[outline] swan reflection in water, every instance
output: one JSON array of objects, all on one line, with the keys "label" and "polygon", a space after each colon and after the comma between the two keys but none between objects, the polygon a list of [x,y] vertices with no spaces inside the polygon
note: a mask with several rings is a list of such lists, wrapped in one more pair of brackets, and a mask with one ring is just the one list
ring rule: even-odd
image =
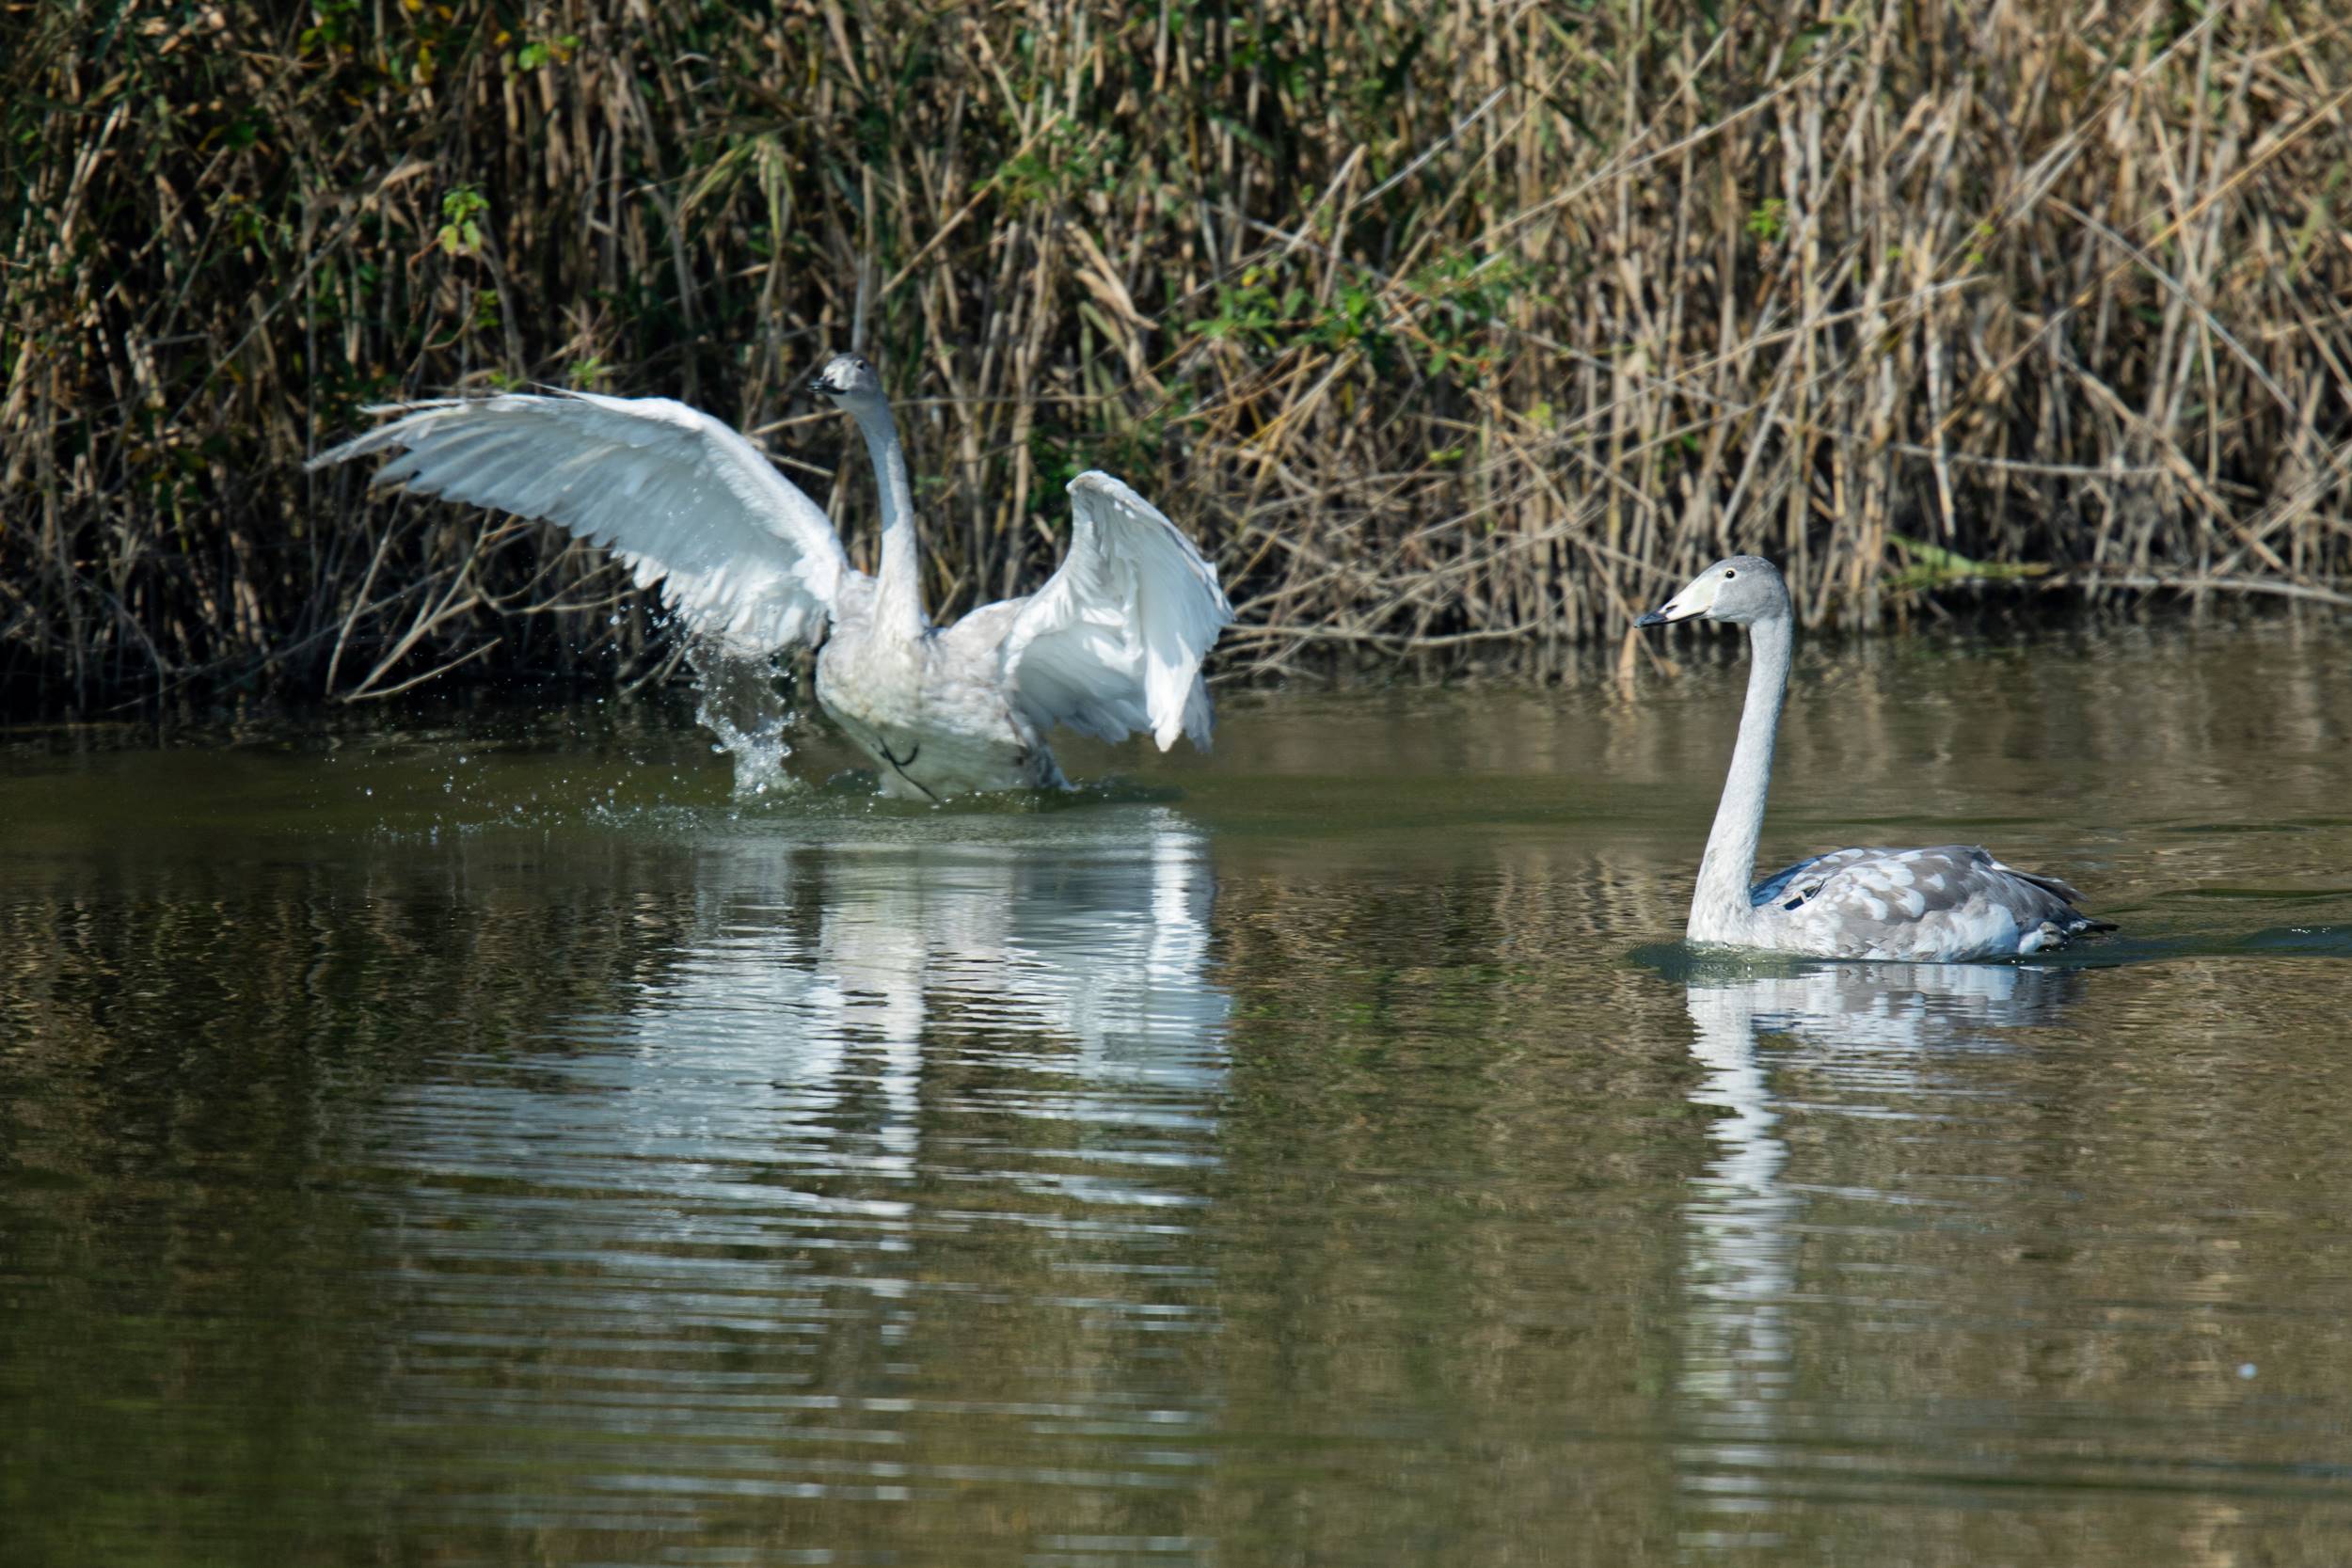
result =
[{"label": "swan reflection in water", "polygon": [[1009,819],[980,843],[839,835],[817,845],[784,836],[703,837],[692,855],[691,911],[666,961],[615,1006],[561,1022],[553,1037],[576,1050],[532,1059],[532,1076],[493,1106],[474,1075],[416,1091],[459,1116],[435,1123],[431,1160],[498,1160],[495,1147],[465,1148],[477,1113],[495,1113],[497,1138],[556,1132],[588,1158],[652,1159],[638,1176],[659,1182],[665,1156],[688,1166],[739,1153],[773,1160],[804,1132],[862,1171],[913,1174],[928,1055],[945,1054],[1041,1076],[1030,1113],[1051,1109],[1056,1088],[1134,1088],[1142,1100],[1204,1101],[1221,1085],[1228,996],[1205,978],[1212,879],[1200,836],[1171,813],[1157,808]]},{"label": "swan reflection in water", "polygon": [[[1166,808],[1109,807],[942,826],[828,824],[821,845],[739,823],[663,863],[686,886],[645,895],[668,951],[618,1000],[561,1022],[536,1048],[462,1059],[387,1109],[380,1125],[396,1261],[387,1297],[412,1349],[395,1399],[410,1421],[494,1438],[480,1496],[452,1504],[459,1515],[692,1528],[724,1497],[860,1495],[974,1470],[1060,1475],[1142,1407],[1157,1442],[1208,1428],[1210,1402],[1155,1384],[1163,1366],[1137,1346],[1172,1344],[1214,1323],[1213,1284],[1193,1238],[1213,1178],[1230,999],[1210,978],[1208,934],[1214,883],[1201,837]],[[626,1457],[573,1460],[580,1437],[628,1439]],[[1015,1393],[1033,1360],[1053,1370],[1043,1391]]]},{"label": "swan reflection in water", "polygon": [[[1686,1206],[1688,1320],[1678,1384],[1692,1441],[1680,1449],[1684,1484],[1703,1508],[1732,1513],[1759,1512],[1772,1505],[1763,1473],[1774,1466],[1773,1445],[1788,1437],[1784,1408],[1797,1370],[1789,1310],[1798,1296],[1797,1233],[1809,1192],[1819,1192],[1826,1177],[1793,1181],[1783,1116],[1788,1103],[1772,1089],[1773,1064],[1758,1053],[1766,1037],[1785,1041],[1807,1070],[1807,1100],[1822,1112],[1825,1088],[1848,1114],[1882,1117],[1909,1115],[1892,1102],[1935,1097],[1941,1089],[1934,1057],[1956,1051],[2005,1048],[1999,1032],[2054,1022],[2081,990],[2082,971],[1993,965],[1829,963],[1772,973],[1695,971],[1686,977],[1686,1007],[1693,1028],[1692,1053],[1708,1073],[1689,1100],[1722,1113],[1709,1128],[1716,1149]],[[1709,1532],[1713,1544],[1756,1544],[1740,1535]]]}]

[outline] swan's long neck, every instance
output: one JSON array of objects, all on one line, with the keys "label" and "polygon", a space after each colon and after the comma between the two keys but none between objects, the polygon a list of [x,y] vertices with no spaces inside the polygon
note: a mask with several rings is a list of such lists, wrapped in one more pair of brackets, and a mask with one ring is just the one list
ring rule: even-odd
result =
[{"label": "swan's long neck", "polygon": [[907,466],[894,419],[886,404],[878,398],[857,400],[850,407],[867,445],[880,493],[882,522],[876,610],[878,626],[909,640],[920,638],[929,625],[921,595],[921,572]]},{"label": "swan's long neck", "polygon": [[1792,620],[1785,611],[1751,625],[1751,672],[1737,740],[1725,786],[1708,841],[1695,888],[1687,932],[1692,942],[1737,942],[1754,919],[1750,892],[1766,805],[1775,742],[1791,661]]}]

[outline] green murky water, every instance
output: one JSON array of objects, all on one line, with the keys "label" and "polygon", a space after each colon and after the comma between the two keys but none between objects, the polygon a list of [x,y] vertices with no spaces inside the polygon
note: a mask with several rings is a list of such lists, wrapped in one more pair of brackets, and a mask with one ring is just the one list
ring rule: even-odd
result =
[{"label": "green murky water", "polygon": [[1791,703],[1768,854],[1857,841],[1971,839],[2078,881],[2125,933],[2077,960],[2039,968],[1692,970],[1672,943],[1726,750],[1740,670],[1709,661],[1629,699],[1608,689],[1231,699],[1215,758],[1070,757],[1130,784],[1060,809],[932,813],[811,790],[736,805],[704,736],[653,711],[498,712],[425,729],[0,733],[0,1554],[19,1563],[1291,1564],[2344,1562],[2352,1546],[2352,636],[2278,626],[1806,657]]}]

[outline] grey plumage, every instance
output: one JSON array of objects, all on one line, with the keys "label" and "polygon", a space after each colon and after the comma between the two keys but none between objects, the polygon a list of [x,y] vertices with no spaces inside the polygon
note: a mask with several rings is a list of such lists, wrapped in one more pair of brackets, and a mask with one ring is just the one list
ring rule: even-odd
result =
[{"label": "grey plumage", "polygon": [[2069,883],[2009,867],[1980,847],[1951,845],[1918,848],[1850,847],[1809,858],[1776,874],[1751,890],[1752,906],[1774,911],[1809,935],[1806,950],[1836,957],[1882,958],[1952,955],[2012,923],[2020,931],[2018,953],[2033,952],[2090,930],[2114,928],[2083,915],[2074,906],[2081,896]]},{"label": "grey plumage", "polygon": [[1794,614],[1778,569],[1760,557],[1740,556],[1717,562],[1637,625],[1653,626],[1701,617],[1746,626],[1751,640],[1751,673],[1732,763],[1695,886],[1687,933],[1692,942],[1838,958],[1931,961],[1962,961],[2033,954],[2090,931],[2114,928],[2081,913],[2076,890],[2058,879],[2019,871],[1975,846],[1909,848],[1849,847],[1805,859],[1751,886],[1791,657]]}]

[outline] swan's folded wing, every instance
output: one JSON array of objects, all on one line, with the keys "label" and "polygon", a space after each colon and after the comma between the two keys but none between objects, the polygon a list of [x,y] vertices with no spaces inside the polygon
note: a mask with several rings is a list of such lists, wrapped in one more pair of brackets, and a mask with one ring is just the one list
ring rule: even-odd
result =
[{"label": "swan's folded wing", "polygon": [[1146,728],[1163,751],[1182,733],[1205,747],[1213,721],[1200,664],[1232,615],[1213,566],[1169,519],[1120,481],[1091,470],[1070,482],[1074,523],[1069,551],[1055,577],[1025,602],[1003,645],[1002,672],[1019,707],[1042,729],[1059,723],[1111,741]]},{"label": "swan's folded wing", "polygon": [[821,631],[850,568],[837,535],[822,510],[788,482],[740,435],[710,416],[677,402],[565,392],[425,402],[368,410],[403,416],[312,459],[311,468],[380,451],[403,451],[372,480],[559,525],[582,539],[609,547],[628,564],[640,588],[659,583],[671,609],[695,632],[747,651],[766,652],[811,640]]},{"label": "swan's folded wing", "polygon": [[1875,848],[1849,847],[1805,858],[1784,868],[1756,885],[1751,891],[1751,903],[1758,907],[1779,902],[1791,886],[1803,880],[1811,889],[1803,895],[1809,897],[1828,873],[1860,859],[1887,852]]},{"label": "swan's folded wing", "polygon": [[2060,880],[2018,871],[1976,846],[1950,845],[1918,848],[1846,850],[1820,857],[1779,891],[1778,908],[1844,934],[1858,954],[1883,950],[1901,938],[1901,945],[1958,955],[2012,950],[2015,938],[2048,924],[2063,932],[2098,926],[2074,909],[2074,890]]}]

